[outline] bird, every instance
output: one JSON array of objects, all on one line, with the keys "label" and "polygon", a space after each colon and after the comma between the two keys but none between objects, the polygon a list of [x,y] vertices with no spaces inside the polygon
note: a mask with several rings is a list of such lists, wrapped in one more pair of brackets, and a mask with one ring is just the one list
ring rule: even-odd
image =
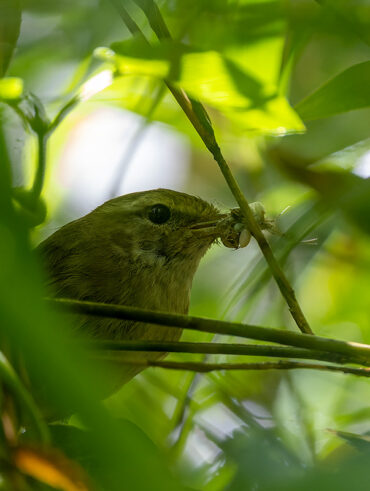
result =
[{"label": "bird", "polygon": [[[44,265],[47,291],[53,296],[80,300],[122,305],[181,314],[188,314],[192,282],[201,259],[210,247],[220,239],[226,247],[237,248],[244,233],[243,245],[247,242],[245,230],[230,213],[225,213],[201,198],[184,193],[167,189],[156,189],[128,194],[109,200],[86,215],[63,226],[40,244],[36,249]],[[181,338],[181,330],[154,324],[76,314],[71,314],[72,331],[94,340],[132,340],[177,341]],[[119,353],[120,359],[113,362],[115,376],[105,385],[101,398],[108,397],[141,371],[143,367],[124,365],[123,359],[156,360],[166,356],[161,352],[141,352],[137,353]]]}]

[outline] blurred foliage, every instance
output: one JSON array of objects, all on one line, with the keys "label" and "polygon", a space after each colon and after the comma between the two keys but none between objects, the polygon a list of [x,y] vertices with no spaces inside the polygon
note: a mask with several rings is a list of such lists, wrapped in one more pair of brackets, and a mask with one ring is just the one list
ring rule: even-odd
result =
[{"label": "blurred foliage", "polygon": [[[277,257],[297,290],[299,300],[316,334],[369,343],[370,228],[369,224],[370,128],[370,0],[162,0],[157,2],[174,40],[158,43],[143,12],[134,1],[121,1],[150,43],[130,34],[113,3],[107,0],[0,0],[0,255],[1,371],[0,490],[86,489],[129,490],[201,489],[206,491],[340,489],[367,490],[370,419],[370,381],[336,373],[220,372],[204,375],[148,368],[102,405],[95,402],[94,392],[108,375],[79,348],[71,348],[66,320],[43,304],[42,271],[32,251],[33,246],[55,228],[86,211],[79,196],[96,193],[109,199],[116,177],[106,178],[110,156],[115,158],[125,173],[151,128],[176,137],[186,149],[187,169],[178,188],[225,206],[235,207],[226,185],[179,106],[164,87],[163,80],[169,80],[205,105],[222,149],[249,201],[262,201],[269,215],[276,217],[283,236],[269,237]],[[246,249],[233,252],[215,247],[205,258],[193,286],[191,313],[291,329],[295,328],[285,305],[255,244]],[[60,414],[77,413],[66,423],[46,427],[29,392],[22,385],[25,366],[46,407],[58,408]],[[110,138],[108,133],[130,116],[139,126],[127,153]],[[101,165],[78,171],[80,153],[68,164],[75,142],[92,162],[98,139],[105,138]],[[211,334],[185,332],[183,340],[211,341]],[[175,153],[156,141],[164,160],[168,152],[177,173]],[[208,355],[210,361],[242,361],[242,357]],[[19,421],[27,421],[27,430],[20,439],[15,432]],[[88,148],[83,148],[82,136],[85,126],[90,134]],[[132,172],[140,177],[145,163],[143,157]],[[117,121],[104,132],[105,114]],[[93,118],[102,118],[101,126],[91,131]],[[97,176],[97,186],[90,190],[90,174]],[[187,355],[171,354],[171,359],[183,361]],[[163,178],[161,170],[152,188]],[[305,239],[316,239],[316,244],[301,242]],[[193,355],[200,362],[205,355]]]}]

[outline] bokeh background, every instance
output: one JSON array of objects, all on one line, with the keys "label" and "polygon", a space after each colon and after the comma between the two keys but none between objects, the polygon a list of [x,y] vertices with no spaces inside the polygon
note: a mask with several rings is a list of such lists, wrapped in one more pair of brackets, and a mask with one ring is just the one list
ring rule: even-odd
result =
[{"label": "bokeh background", "polygon": [[[179,84],[206,105],[221,148],[249,202],[260,201],[283,233],[268,237],[316,334],[370,344],[369,317],[370,253],[370,137],[370,3],[365,0],[327,0],[161,1],[157,3],[176,42],[161,52],[144,14],[134,2],[122,2],[155,47],[154,51],[133,41],[113,2],[106,0],[23,0],[20,4],[2,1],[4,9],[2,43],[13,48],[7,33],[22,7],[20,32],[6,76],[24,80],[24,94],[33,93],[39,98],[50,120],[74,97],[76,102],[48,139],[45,181],[41,196],[48,212],[44,220],[28,231],[32,247],[62,225],[90,211],[109,198],[134,191],[163,187],[198,195],[225,210],[237,206],[217,166],[164,84],[163,71],[181,52],[182,62]],[[370,384],[364,377],[308,371],[215,372],[207,375],[148,368],[105,403],[109,417],[132,425],[132,450],[138,437],[150,440],[147,460],[158,453],[175,482],[158,481],[162,489],[239,490],[328,488],[346,489],[364,484],[367,469],[356,460],[356,439],[370,431]],[[194,280],[190,314],[295,330],[294,323],[254,240],[247,248],[234,251],[215,245],[204,259]],[[1,110],[4,151],[11,166],[12,186],[26,188],[32,183],[37,164],[37,142],[34,132],[22,124],[13,102],[4,98]],[[157,489],[156,484],[134,480],[146,462],[139,447],[132,464],[132,482],[126,474],[127,489]],[[185,332],[182,339],[202,342],[222,339],[208,334]],[[192,361],[243,361],[238,357],[192,355]],[[19,282],[23,282],[22,295],[27,298],[31,283],[24,282],[19,262]],[[168,359],[189,360],[191,355],[171,354]],[[51,326],[40,327],[40,340]],[[80,421],[73,417],[69,425],[80,427]],[[42,310],[32,309],[37,320]],[[111,489],[126,489],[114,483]]]}]

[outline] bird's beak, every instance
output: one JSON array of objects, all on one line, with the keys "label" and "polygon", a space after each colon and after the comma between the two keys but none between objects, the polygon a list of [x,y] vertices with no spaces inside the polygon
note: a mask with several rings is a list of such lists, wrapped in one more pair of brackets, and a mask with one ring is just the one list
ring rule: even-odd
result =
[{"label": "bird's beak", "polygon": [[238,222],[232,214],[221,214],[214,220],[199,222],[190,226],[189,229],[197,238],[214,240],[220,238],[225,247],[238,249],[236,248],[245,247],[250,242],[251,235],[242,224]]},{"label": "bird's beak", "polygon": [[195,223],[188,227],[188,228],[196,237],[201,238],[213,238],[215,239],[221,236],[221,226],[222,220],[228,216],[226,214],[220,215],[216,219],[202,222]]}]

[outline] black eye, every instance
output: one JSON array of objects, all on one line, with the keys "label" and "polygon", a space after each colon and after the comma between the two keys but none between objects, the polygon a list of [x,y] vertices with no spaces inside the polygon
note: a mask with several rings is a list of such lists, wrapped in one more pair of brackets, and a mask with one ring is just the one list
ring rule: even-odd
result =
[{"label": "black eye", "polygon": [[157,204],[153,206],[149,212],[148,216],[151,221],[156,224],[162,224],[168,221],[171,215],[170,210],[168,207],[162,204]]}]

